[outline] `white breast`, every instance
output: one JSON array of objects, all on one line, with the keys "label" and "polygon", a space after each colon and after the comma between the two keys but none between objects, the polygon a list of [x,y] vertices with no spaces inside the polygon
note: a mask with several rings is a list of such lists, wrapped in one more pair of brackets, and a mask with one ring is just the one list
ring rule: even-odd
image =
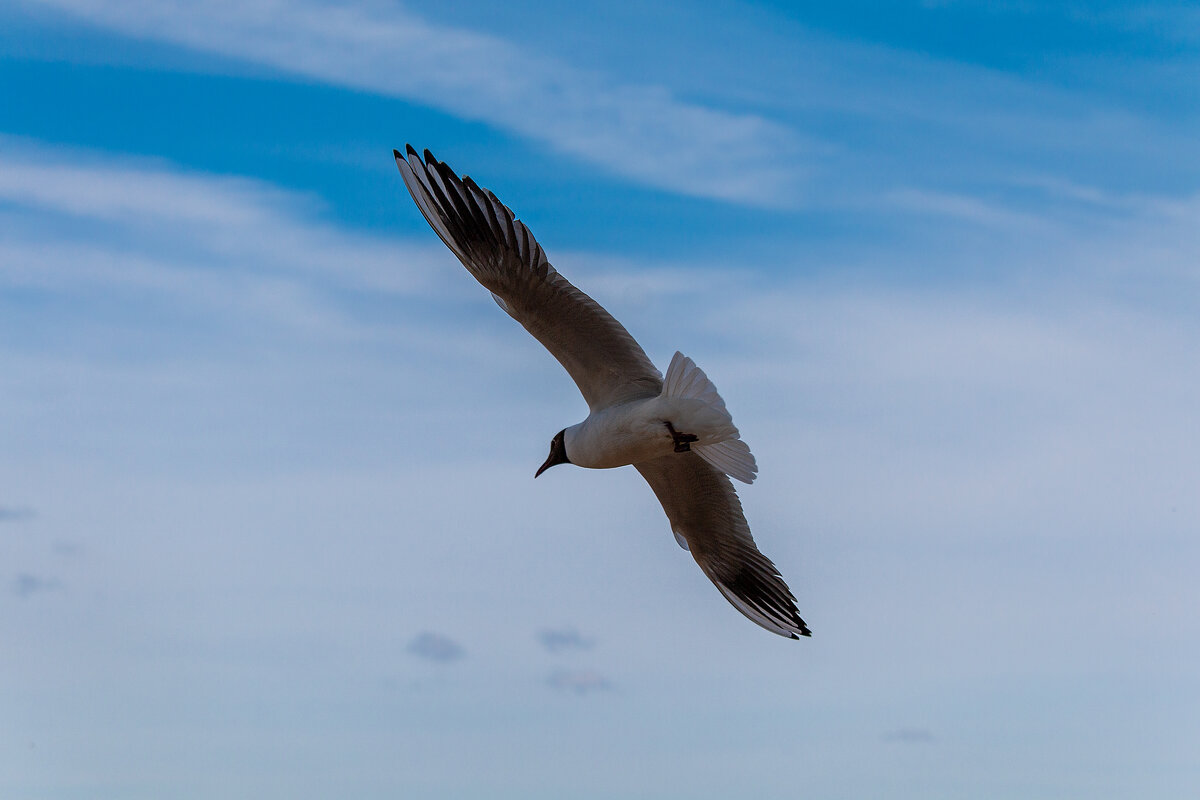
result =
[{"label": "white breast", "polygon": [[592,468],[613,468],[655,458],[673,451],[673,442],[660,409],[659,398],[650,398],[613,406],[592,414],[584,421],[565,430],[565,445],[568,458],[576,465]]},{"label": "white breast", "polygon": [[699,438],[698,445],[713,444],[737,436],[737,430],[731,424],[727,413],[718,413],[707,405],[695,399],[659,396],[630,402],[607,408],[591,414],[586,420],[565,430],[566,453],[572,464],[593,468],[613,468],[656,458],[674,451],[674,443],[666,424],[669,420],[679,432],[696,434]]}]

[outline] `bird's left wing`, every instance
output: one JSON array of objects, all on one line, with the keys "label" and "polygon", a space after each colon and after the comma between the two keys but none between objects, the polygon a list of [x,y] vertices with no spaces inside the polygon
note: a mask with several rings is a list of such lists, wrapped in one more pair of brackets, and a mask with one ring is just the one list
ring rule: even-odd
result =
[{"label": "bird's left wing", "polygon": [[423,161],[410,144],[406,157],[394,150],[395,160],[410,194],[433,229],[470,272],[493,295],[504,310],[526,328],[567,370],[592,409],[660,393],[662,377],[633,337],[605,309],[559,274],[549,263],[543,251],[526,226],[489,191],[478,186],[470,177],[460,178],[426,149]]},{"label": "bird's left wing", "polygon": [[689,550],[699,566],[731,604],[752,621],[771,632],[790,638],[811,634],[797,610],[794,597],[773,563],[756,546],[730,478],[693,452],[672,454],[633,464],[650,485],[664,508],[676,538]]}]

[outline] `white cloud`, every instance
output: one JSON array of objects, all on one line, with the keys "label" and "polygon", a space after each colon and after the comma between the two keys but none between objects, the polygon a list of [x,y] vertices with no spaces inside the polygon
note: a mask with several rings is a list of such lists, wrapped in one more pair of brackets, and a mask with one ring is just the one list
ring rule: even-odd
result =
[{"label": "white cloud", "polygon": [[[411,311],[434,302],[454,303],[477,295],[470,282],[447,267],[455,263],[437,240],[412,242],[342,230],[324,221],[315,200],[248,179],[181,171],[157,162],[126,160],[97,161],[90,154],[34,147],[19,139],[0,139],[5,145],[0,170],[0,286],[59,298],[47,314],[68,301],[103,296],[107,302],[93,303],[94,312],[79,320],[79,329],[103,323],[108,335],[91,340],[98,345],[124,331],[134,338],[145,324],[161,329],[185,323],[199,336],[193,340],[223,350],[290,339],[358,342],[366,347],[381,341],[400,342],[407,348],[462,349],[461,341],[452,334],[439,337],[411,324]],[[29,336],[51,335],[48,316],[26,332]]]},{"label": "white cloud", "polygon": [[0,200],[7,204],[0,243],[7,249],[4,279],[13,283],[66,286],[100,282],[124,283],[166,290],[176,281],[188,284],[181,289],[204,296],[240,274],[253,273],[265,279],[299,276],[349,288],[403,295],[426,292],[437,282],[438,248],[346,233],[321,221],[317,202],[249,179],[182,172],[162,164],[140,161],[98,161],[86,153],[40,149],[18,139],[3,138],[4,153],[0,158]]},{"label": "white cloud", "polygon": [[909,188],[894,190],[885,194],[883,201],[905,212],[946,217],[983,226],[1021,232],[1044,232],[1050,229],[1050,223],[1030,213],[1016,211],[984,201],[979,198],[968,195]]},{"label": "white cloud", "polygon": [[796,189],[800,176],[792,165],[803,144],[799,136],[782,125],[753,114],[728,112],[677,99],[663,86],[618,83],[604,75],[584,71],[491,35],[434,24],[396,6],[368,3],[352,5],[315,2],[139,0],[39,0],[44,4],[129,36],[158,40],[268,66],[321,81],[408,99],[542,142],[559,152],[590,161],[633,181],[686,194],[760,205],[783,204]]}]

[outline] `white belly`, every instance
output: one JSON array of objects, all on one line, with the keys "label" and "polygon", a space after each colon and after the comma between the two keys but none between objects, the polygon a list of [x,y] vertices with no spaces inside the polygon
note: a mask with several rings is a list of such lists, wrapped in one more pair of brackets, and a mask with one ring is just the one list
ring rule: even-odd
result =
[{"label": "white belly", "polygon": [[721,420],[709,420],[704,404],[685,398],[665,398],[660,396],[617,405],[592,414],[583,422],[565,429],[565,444],[567,456],[573,464],[591,468],[614,468],[652,459],[674,452],[674,441],[666,424],[669,420],[678,432],[698,435],[700,444],[708,444],[728,438],[727,428]]}]

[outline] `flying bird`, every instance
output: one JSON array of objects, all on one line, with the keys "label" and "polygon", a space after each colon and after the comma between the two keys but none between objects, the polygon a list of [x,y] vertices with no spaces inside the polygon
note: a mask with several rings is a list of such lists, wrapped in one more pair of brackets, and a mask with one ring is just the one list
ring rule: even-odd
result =
[{"label": "flying bird", "polygon": [[731,604],[752,621],[771,632],[794,639],[811,633],[798,613],[794,597],[772,562],[757,549],[730,476],[748,484],[757,476],[757,465],[713,383],[693,361],[676,351],[663,377],[633,337],[601,306],[556,271],[525,224],[491,192],[478,186],[468,175],[461,178],[427,149],[422,157],[409,144],[405,154],[393,153],[408,191],[435,232],[502,309],[529,331],[568,370],[590,408],[587,418],[558,432],[551,441],[549,456],[535,473],[535,478],[554,465],[571,464],[591,468],[612,468],[631,465],[645,478],[663,506],[676,539]]}]

